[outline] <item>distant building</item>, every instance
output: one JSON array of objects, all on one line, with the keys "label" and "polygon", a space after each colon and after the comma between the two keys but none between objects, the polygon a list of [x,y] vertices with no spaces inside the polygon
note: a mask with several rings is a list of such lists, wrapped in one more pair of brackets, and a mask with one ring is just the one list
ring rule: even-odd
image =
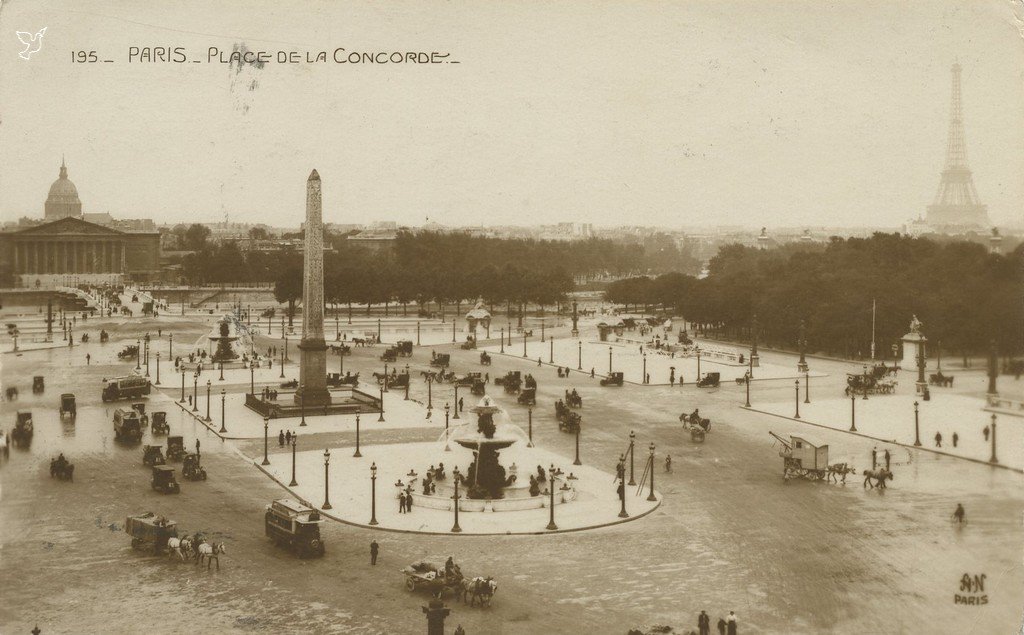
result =
[{"label": "distant building", "polygon": [[346,239],[346,244],[368,249],[374,252],[389,251],[394,249],[397,239],[398,233],[396,229],[386,229],[384,230],[365,230],[355,234],[349,235]]},{"label": "distant building", "polygon": [[68,178],[67,169],[63,157],[58,178],[50,187],[47,198],[44,204],[44,221],[53,221],[68,217],[80,217],[82,213],[82,205],[76,187]]}]

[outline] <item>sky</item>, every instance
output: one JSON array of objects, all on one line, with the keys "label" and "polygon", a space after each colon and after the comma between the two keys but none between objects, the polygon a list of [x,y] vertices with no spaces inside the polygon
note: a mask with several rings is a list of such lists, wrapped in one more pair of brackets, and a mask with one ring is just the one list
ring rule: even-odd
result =
[{"label": "sky", "polygon": [[[391,220],[410,225],[536,224],[573,221],[609,225],[879,226],[895,228],[923,213],[938,189],[949,127],[951,64],[963,65],[963,105],[969,161],[979,195],[995,225],[1023,224],[1024,196],[1024,11],[1020,1],[929,2],[877,1],[501,2],[219,2],[188,0],[166,3],[0,0],[0,220],[40,216],[63,155],[86,211],[167,223],[229,221],[295,226],[303,219],[306,178],[315,167],[323,180],[325,222],[356,223]],[[338,64],[333,55],[354,52],[438,52],[440,64]],[[210,46],[228,53],[238,44],[273,58],[261,67],[207,61]],[[182,47],[186,63],[129,61],[130,47]],[[34,32],[46,26],[39,50],[23,61],[15,31]],[[77,52],[96,51],[97,63],[72,62]],[[278,51],[298,54],[303,63],[277,63]],[[328,61],[304,63],[322,50]]]}]

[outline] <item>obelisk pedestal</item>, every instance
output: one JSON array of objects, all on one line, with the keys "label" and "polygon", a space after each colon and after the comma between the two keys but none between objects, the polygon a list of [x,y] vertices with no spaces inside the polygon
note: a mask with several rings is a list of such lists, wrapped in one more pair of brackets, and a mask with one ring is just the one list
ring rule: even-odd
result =
[{"label": "obelisk pedestal", "polygon": [[326,347],[323,330],[324,308],[322,198],[320,177],[314,169],[307,180],[307,190],[304,250],[304,269],[302,338],[298,346],[300,350],[300,364],[299,387],[295,395],[295,402],[306,407],[330,405],[331,395],[327,388],[326,365]]}]

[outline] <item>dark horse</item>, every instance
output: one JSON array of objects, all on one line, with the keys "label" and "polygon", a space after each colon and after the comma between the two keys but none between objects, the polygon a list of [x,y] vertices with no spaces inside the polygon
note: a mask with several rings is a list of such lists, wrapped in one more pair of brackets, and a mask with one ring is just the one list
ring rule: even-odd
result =
[{"label": "dark horse", "polygon": [[864,487],[870,486],[871,490],[875,488],[876,482],[879,489],[886,489],[886,480],[890,480],[894,479],[893,473],[889,470],[885,468],[877,468],[879,469],[865,470],[863,472],[864,478]]}]

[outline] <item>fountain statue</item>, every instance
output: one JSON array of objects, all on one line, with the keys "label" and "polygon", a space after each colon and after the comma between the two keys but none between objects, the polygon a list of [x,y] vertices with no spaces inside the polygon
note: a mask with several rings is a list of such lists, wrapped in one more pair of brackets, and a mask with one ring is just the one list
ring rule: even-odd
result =
[{"label": "fountain statue", "polygon": [[217,347],[212,358],[215,363],[220,362],[228,362],[236,360],[239,356],[234,351],[232,343],[239,338],[230,335],[231,330],[229,325],[228,318],[223,318],[219,324],[219,337],[210,336],[211,341],[217,341]]},{"label": "fountain statue", "polygon": [[506,470],[499,462],[498,457],[499,451],[522,439],[522,431],[510,423],[504,423],[499,427],[495,422],[495,414],[502,410],[486,395],[472,411],[478,415],[476,434],[459,435],[452,439],[461,446],[471,450],[474,455],[474,460],[470,465],[465,477],[468,499],[499,499],[504,497],[504,488],[512,486],[516,479],[515,475],[506,476]]}]

